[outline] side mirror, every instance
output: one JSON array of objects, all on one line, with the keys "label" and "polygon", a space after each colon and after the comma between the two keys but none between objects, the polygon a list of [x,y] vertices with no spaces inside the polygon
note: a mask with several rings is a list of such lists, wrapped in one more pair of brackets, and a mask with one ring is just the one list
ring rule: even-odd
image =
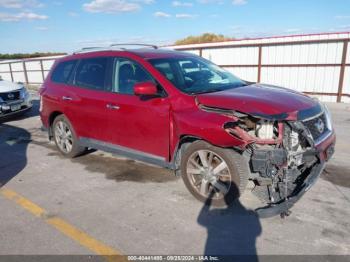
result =
[{"label": "side mirror", "polygon": [[136,83],[134,86],[134,94],[140,96],[145,96],[143,95],[149,96],[153,96],[158,94],[157,87],[155,83],[151,82],[139,82],[141,83]]}]

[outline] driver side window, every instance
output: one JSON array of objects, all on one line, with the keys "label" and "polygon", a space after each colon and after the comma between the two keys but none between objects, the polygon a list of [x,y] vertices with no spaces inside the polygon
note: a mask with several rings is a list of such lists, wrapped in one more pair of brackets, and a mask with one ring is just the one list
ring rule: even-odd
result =
[{"label": "driver side window", "polygon": [[154,80],[146,70],[137,63],[131,60],[122,58],[115,59],[114,70],[113,92],[124,94],[134,94],[134,84],[142,82],[155,82]]}]

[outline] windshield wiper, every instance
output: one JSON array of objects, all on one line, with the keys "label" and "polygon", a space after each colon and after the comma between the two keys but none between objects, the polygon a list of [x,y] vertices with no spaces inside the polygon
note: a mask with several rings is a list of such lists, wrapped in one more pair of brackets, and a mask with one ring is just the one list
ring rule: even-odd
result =
[{"label": "windshield wiper", "polygon": [[191,92],[190,94],[194,95],[195,94],[199,94],[210,93],[222,91],[227,90],[225,89],[218,88],[216,89],[212,89],[204,90],[197,92]]},{"label": "windshield wiper", "polygon": [[223,91],[231,89],[240,87],[247,86],[247,84],[245,83],[240,84],[235,86],[231,86],[228,88],[215,88],[206,90],[202,90],[198,92],[191,92],[190,94],[194,95],[195,94],[199,94],[210,93]]}]

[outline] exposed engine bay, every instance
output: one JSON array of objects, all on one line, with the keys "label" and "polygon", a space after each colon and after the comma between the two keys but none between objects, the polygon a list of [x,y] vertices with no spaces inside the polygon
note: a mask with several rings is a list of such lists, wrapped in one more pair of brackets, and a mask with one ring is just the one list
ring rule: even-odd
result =
[{"label": "exposed engine bay", "polygon": [[[283,124],[283,131],[282,140],[277,140],[277,144],[265,144],[261,145],[256,143],[249,145],[248,150],[251,157],[250,163],[252,174],[251,178],[256,186],[253,191],[264,203],[274,204],[278,203],[294,193],[293,192],[309,173],[309,169],[313,167],[318,161],[317,154],[314,149],[314,143],[310,134],[300,123],[285,122]],[[277,126],[279,124],[263,123],[258,125],[255,133],[258,138],[263,139],[275,139],[279,135]]]},{"label": "exposed engine bay", "polygon": [[[284,208],[276,211],[282,213],[288,210],[288,199],[298,195],[301,190],[305,190],[305,181],[311,179],[310,176],[316,176],[316,179],[322,171],[324,164],[316,148],[317,143],[322,142],[331,132],[332,127],[329,113],[327,108],[322,108],[321,112],[313,116],[303,119],[294,120],[280,119],[264,119],[259,116],[252,116],[247,114],[235,112],[233,114],[237,119],[237,121],[227,123],[223,126],[229,134],[245,142],[242,152],[248,159],[251,173],[249,178],[254,184],[253,192],[266,206],[262,210],[285,203]],[[331,157],[334,151],[334,144],[327,151],[327,159]]]}]

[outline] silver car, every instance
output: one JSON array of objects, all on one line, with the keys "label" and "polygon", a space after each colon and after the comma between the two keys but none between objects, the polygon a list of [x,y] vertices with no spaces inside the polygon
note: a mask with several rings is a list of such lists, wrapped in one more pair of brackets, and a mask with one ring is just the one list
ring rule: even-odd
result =
[{"label": "silver car", "polygon": [[0,76],[0,119],[6,116],[16,115],[28,111],[32,106],[31,96],[28,91],[24,84],[20,83],[16,83],[4,80]]}]

